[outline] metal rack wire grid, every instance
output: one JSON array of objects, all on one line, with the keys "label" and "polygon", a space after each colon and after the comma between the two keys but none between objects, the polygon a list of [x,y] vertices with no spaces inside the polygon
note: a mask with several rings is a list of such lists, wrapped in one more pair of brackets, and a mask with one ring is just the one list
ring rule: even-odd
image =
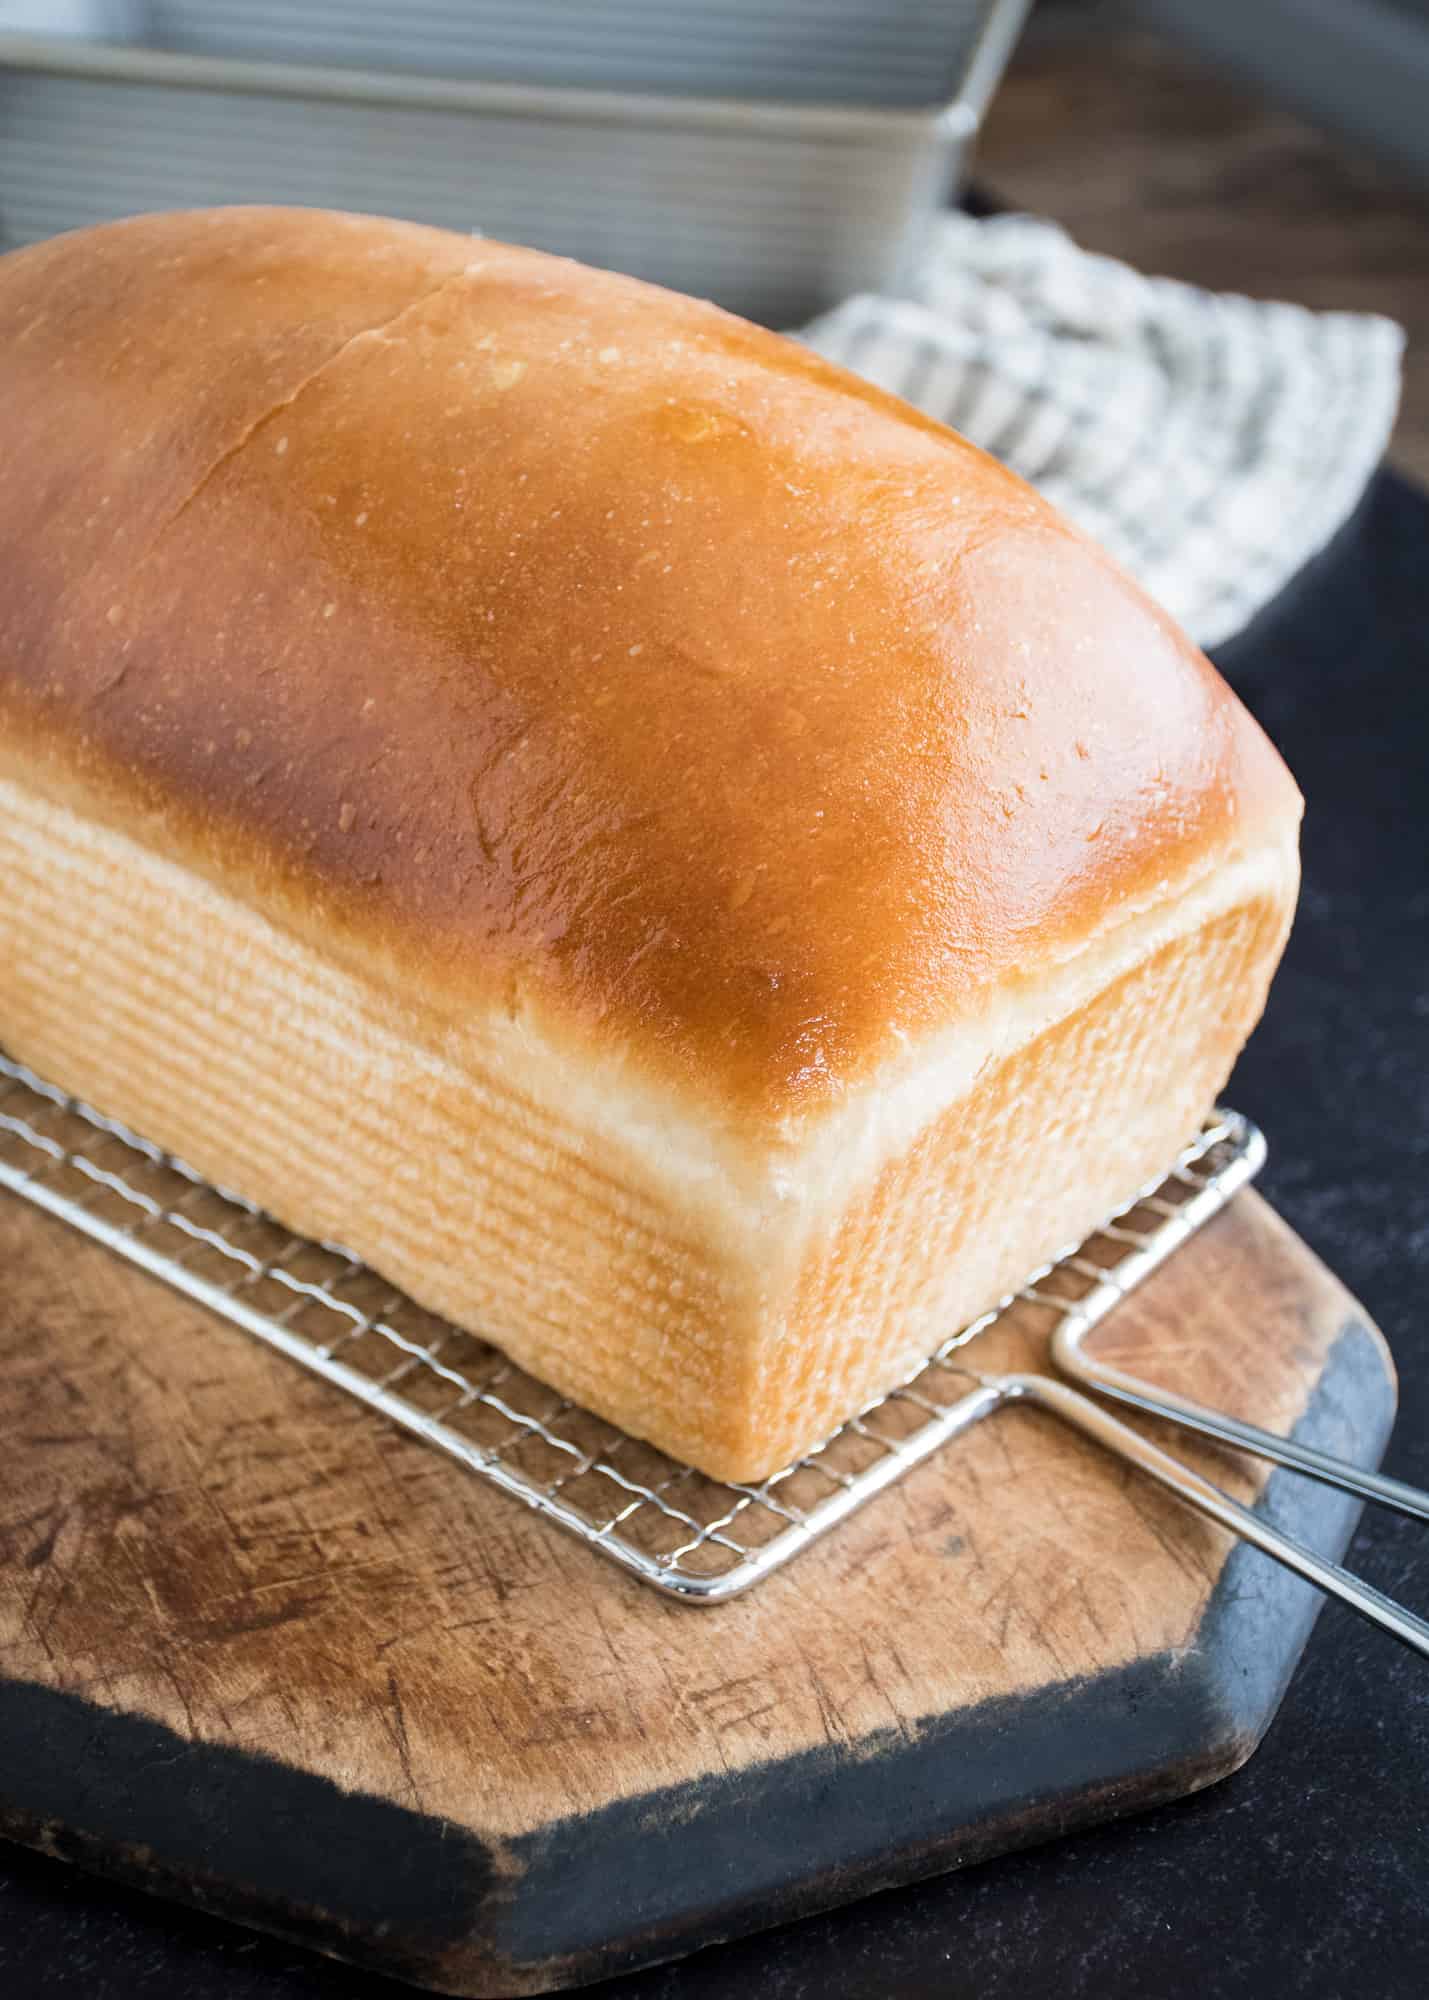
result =
[{"label": "metal rack wire grid", "polygon": [[1218,1110],[1176,1160],[1165,1180],[1031,1277],[1020,1292],[951,1337],[907,1380],[844,1424],[820,1448],[755,1485],[718,1481],[677,1462],[541,1385],[482,1339],[426,1312],[338,1245],[299,1238],[241,1197],[211,1186],[186,1165],[0,1054],[0,1184],[64,1220],[385,1415],[662,1591],[689,1602],[721,1602],[763,1578],[1003,1401],[996,1388],[967,1366],[962,1350],[1018,1302],[1049,1307],[1087,1332],[1251,1178],[1265,1152],[1258,1130],[1236,1113]]}]

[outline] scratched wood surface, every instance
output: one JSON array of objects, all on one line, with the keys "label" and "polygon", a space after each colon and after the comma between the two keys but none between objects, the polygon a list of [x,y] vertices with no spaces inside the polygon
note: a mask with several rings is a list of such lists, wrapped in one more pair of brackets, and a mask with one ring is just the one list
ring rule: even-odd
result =
[{"label": "scratched wood surface", "polygon": [[[668,1603],[411,1438],[13,1196],[0,1196],[0,1831],[447,1991],[514,1994],[576,1983],[1209,1782],[1245,1758],[1266,1725],[1308,1626],[1312,1594],[1248,1551],[1229,1564],[1227,1538],[1038,1414],[1006,1411],[951,1447],[748,1597],[708,1610]],[[1111,1319],[1098,1341],[1125,1363],[1277,1429],[1294,1426],[1367,1462],[1381,1450],[1393,1407],[1390,1368],[1356,1304],[1254,1194],[1247,1194]],[[1281,1476],[1271,1496],[1301,1531],[1338,1551],[1354,1520],[1347,1502]],[[985,1340],[988,1367],[1036,1364],[1045,1327],[1031,1308]],[[1247,1464],[1208,1448],[1190,1455],[1244,1498],[1261,1490]]]}]

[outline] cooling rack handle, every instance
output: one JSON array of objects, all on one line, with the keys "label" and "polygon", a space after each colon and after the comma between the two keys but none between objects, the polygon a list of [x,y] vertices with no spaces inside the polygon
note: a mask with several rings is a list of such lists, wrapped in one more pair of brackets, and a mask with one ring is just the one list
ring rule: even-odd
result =
[{"label": "cooling rack handle", "polygon": [[1032,1374],[983,1378],[1010,1400],[1023,1400],[1056,1415],[1186,1501],[1190,1505],[1388,1632],[1425,1658],[1429,1658],[1429,1623],[1277,1528],[1074,1389],[1052,1379]]},{"label": "cooling rack handle", "polygon": [[1362,1498],[1429,1522],[1429,1492],[1353,1465],[1347,1461],[1195,1403],[1168,1390],[1156,1388],[1089,1355],[1082,1344],[1087,1329],[1072,1318],[1059,1327],[1052,1341],[1053,1358],[1061,1369],[1080,1383],[1124,1404],[1277,1463]]}]

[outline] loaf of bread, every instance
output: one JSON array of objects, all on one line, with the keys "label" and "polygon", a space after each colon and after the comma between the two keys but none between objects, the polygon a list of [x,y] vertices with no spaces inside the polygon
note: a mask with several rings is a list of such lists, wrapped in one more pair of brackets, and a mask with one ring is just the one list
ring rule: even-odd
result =
[{"label": "loaf of bread", "polygon": [[1119,571],[1028,488],[959,437],[784,340],[700,303],[543,255],[403,224],[313,212],[237,209],[138,219],[53,240],[0,259],[0,1039],[10,1052],[306,1234],[340,1240],[428,1307],[479,1331],[556,1389],[716,1476],[760,1477],[811,1446],[1164,1167],[1210,1106],[1262,1005],[1295,902],[1298,792],[1262,733],[1204,659]]}]

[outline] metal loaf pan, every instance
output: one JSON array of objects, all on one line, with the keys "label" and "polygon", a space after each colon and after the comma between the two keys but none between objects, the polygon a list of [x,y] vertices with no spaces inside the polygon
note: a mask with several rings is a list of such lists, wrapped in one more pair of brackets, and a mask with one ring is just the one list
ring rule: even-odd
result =
[{"label": "metal loaf pan", "polygon": [[926,108],[796,103],[519,84],[241,58],[51,38],[0,38],[0,244],[7,248],[128,213],[238,201],[294,203],[385,213],[534,245],[698,294],[770,324],[793,324],[858,289],[896,289],[949,190],[1024,16],[1029,0],[992,0],[952,100]]},{"label": "metal loaf pan", "polygon": [[598,0],[408,0],[398,9],[388,0],[149,0],[143,14],[149,39],[161,45],[214,54],[323,62],[541,84],[922,109],[955,96],[990,7],[989,0]]}]

